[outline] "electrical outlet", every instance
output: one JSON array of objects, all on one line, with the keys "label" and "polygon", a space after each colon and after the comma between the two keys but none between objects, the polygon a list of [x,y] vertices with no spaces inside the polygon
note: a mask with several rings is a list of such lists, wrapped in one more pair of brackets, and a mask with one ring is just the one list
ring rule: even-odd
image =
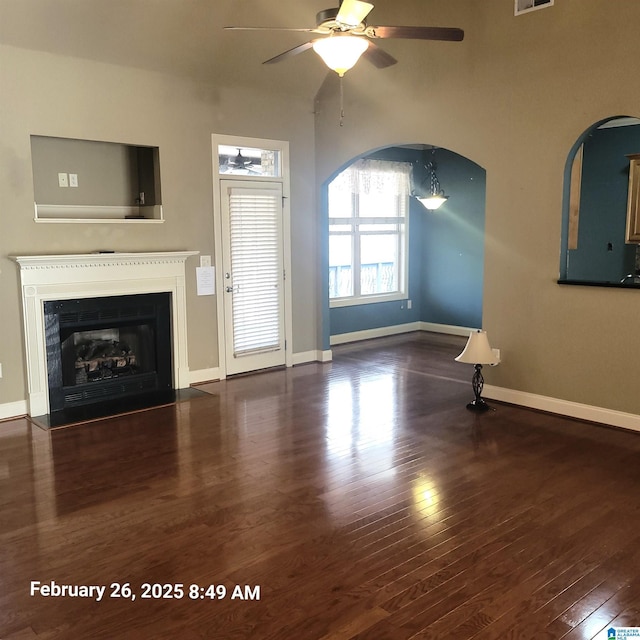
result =
[{"label": "electrical outlet", "polygon": [[501,361],[501,354],[500,349],[496,348],[492,348],[492,351],[496,359],[496,363],[491,366],[494,366],[500,363]]},{"label": "electrical outlet", "polygon": [[2,365],[0,362],[0,378],[2,378]]},{"label": "electrical outlet", "polygon": [[200,266],[203,267],[211,267],[212,265],[212,257],[209,255],[201,255],[200,258]]},{"label": "electrical outlet", "polygon": [[66,173],[58,173],[58,181],[59,187],[67,187],[69,186],[68,181],[68,174]]},{"label": "electrical outlet", "polygon": [[407,309],[410,310],[412,309],[412,300],[408,299],[407,302]]},{"label": "electrical outlet", "polygon": [[70,173],[69,176],[69,186],[72,187],[78,187],[78,175],[74,173]]}]

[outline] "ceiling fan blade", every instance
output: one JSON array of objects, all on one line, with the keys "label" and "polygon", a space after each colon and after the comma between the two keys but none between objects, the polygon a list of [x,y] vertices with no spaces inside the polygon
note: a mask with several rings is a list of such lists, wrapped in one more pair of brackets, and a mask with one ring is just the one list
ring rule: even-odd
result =
[{"label": "ceiling fan blade", "polygon": [[318,33],[324,33],[324,31],[319,31],[318,29],[304,28],[264,27],[242,26],[226,26],[222,29],[229,30],[239,30],[262,31],[288,31],[295,32]]},{"label": "ceiling fan blade", "polygon": [[369,46],[362,56],[378,68],[385,68],[393,65],[398,62],[394,57],[372,42],[369,42]]},{"label": "ceiling fan blade", "polygon": [[349,27],[356,27],[360,25],[373,8],[373,4],[359,0],[343,0],[335,20],[340,24]]},{"label": "ceiling fan blade", "polygon": [[294,56],[305,51],[309,49],[313,46],[313,41],[309,41],[309,42],[299,45],[263,62],[263,64],[273,64]]},{"label": "ceiling fan blade", "polygon": [[464,31],[458,28],[444,27],[406,26],[376,26],[366,28],[365,35],[371,38],[396,38],[451,41],[462,41],[464,37]]}]

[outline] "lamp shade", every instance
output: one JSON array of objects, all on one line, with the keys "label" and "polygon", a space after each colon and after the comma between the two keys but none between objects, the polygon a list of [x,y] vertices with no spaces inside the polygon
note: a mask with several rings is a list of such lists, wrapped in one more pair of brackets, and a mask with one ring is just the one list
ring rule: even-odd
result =
[{"label": "lamp shade", "polygon": [[368,41],[362,37],[335,34],[329,37],[314,41],[313,46],[314,51],[320,56],[328,67],[336,72],[339,76],[343,76],[345,72],[353,67],[369,45]]},{"label": "lamp shade", "polygon": [[434,195],[423,197],[416,197],[422,205],[429,210],[435,210],[439,208],[448,198],[448,196]]},{"label": "lamp shade", "polygon": [[464,363],[475,364],[498,364],[498,359],[492,350],[488,340],[487,332],[479,330],[470,334],[468,341],[460,355],[455,358],[456,361]]}]

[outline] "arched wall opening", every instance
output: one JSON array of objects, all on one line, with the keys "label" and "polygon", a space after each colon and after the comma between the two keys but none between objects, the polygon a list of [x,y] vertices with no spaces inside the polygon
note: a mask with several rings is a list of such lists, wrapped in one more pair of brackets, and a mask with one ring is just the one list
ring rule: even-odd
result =
[{"label": "arched wall opening", "polygon": [[563,284],[583,284],[607,286],[625,286],[640,284],[633,281],[640,268],[640,251],[637,244],[627,241],[626,234],[630,154],[640,153],[640,118],[627,116],[613,116],[596,122],[580,135],[570,150],[565,164],[559,282]]},{"label": "arched wall opening", "polygon": [[[478,164],[450,150],[426,144],[398,144],[367,151],[346,162],[330,175],[321,188],[322,225],[323,319],[323,341],[326,350],[330,345],[357,339],[424,328],[465,334],[468,329],[482,327],[486,172]],[[329,296],[329,214],[328,185],[344,170],[362,158],[410,163],[412,170],[411,192],[416,196],[424,188],[429,176],[426,166],[435,148],[438,181],[449,198],[437,211],[429,211],[413,196],[409,196],[408,217],[408,277],[406,295],[403,299],[342,306],[331,304]]]}]

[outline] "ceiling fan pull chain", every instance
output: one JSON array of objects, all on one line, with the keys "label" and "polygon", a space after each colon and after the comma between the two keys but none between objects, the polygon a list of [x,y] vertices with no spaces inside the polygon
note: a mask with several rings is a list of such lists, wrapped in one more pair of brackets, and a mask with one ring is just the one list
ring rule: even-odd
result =
[{"label": "ceiling fan pull chain", "polygon": [[343,81],[343,77],[341,76],[339,77],[340,89],[340,117],[339,126],[342,127],[344,120],[344,100]]}]

